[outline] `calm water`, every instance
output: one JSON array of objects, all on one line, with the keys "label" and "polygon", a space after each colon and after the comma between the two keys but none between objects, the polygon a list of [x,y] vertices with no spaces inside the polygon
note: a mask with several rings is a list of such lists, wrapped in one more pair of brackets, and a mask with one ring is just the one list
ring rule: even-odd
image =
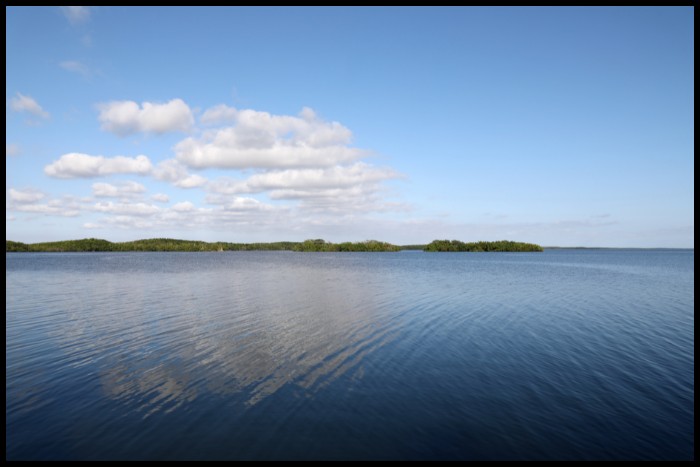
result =
[{"label": "calm water", "polygon": [[290,252],[6,254],[6,459],[694,459],[694,251],[602,251],[552,250],[537,254],[497,253],[294,253]]}]

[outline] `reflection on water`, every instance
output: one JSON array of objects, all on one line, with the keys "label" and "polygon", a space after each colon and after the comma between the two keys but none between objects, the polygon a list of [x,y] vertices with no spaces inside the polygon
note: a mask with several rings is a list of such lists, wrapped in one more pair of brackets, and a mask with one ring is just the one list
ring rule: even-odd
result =
[{"label": "reflection on water", "polygon": [[693,457],[693,252],[556,252],[537,254],[301,254],[288,252],[71,254],[8,254],[7,259],[6,332],[7,458],[34,459],[685,459]]},{"label": "reflection on water", "polygon": [[200,271],[194,276],[187,270],[172,271],[160,281],[155,281],[150,272],[142,273],[104,270],[91,278],[79,278],[84,285],[84,293],[63,295],[60,306],[68,318],[49,332],[62,351],[73,355],[71,365],[87,365],[99,357],[100,381],[106,396],[127,401],[141,401],[140,412],[147,416],[161,410],[172,411],[185,402],[192,402],[200,392],[227,394],[243,391],[248,405],[253,405],[290,382],[311,392],[361,364],[363,356],[392,339],[392,328],[399,324],[377,310],[383,296],[380,284],[368,282],[361,271],[348,271],[330,267],[317,268],[301,263],[285,269],[271,265],[255,271],[238,264],[230,257],[232,268],[228,270]]}]

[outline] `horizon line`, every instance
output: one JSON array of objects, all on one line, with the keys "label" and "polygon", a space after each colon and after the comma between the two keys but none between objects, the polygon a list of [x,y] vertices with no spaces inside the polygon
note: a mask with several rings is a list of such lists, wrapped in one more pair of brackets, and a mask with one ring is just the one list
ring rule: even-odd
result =
[{"label": "horizon line", "polygon": [[[113,241],[102,238],[92,237],[85,237],[77,239],[55,240],[34,242],[30,243],[7,239],[6,242],[9,241],[31,245],[45,243],[53,243],[71,241],[77,241],[91,239],[100,240],[104,240],[111,243],[126,243],[147,240],[163,239],[193,242],[212,243],[226,243],[241,244],[245,245],[254,244],[293,243],[301,243],[307,240],[323,240],[327,243],[360,243],[370,241],[377,241],[391,244],[399,247],[412,246],[426,246],[431,242],[419,243],[404,243],[402,244],[387,242],[383,240],[369,239],[352,241],[351,240],[335,242],[326,240],[321,238],[307,238],[303,240],[286,240],[245,242],[241,241],[228,241],[218,240],[214,241],[185,239],[168,237],[160,237],[140,238],[133,240],[117,241]],[[694,246],[688,247],[665,247],[661,246],[643,247],[621,246],[572,246],[550,245],[541,247],[544,249],[613,249],[644,250],[694,250]],[[467,241],[464,243],[490,242],[494,242],[494,240],[475,240],[477,241]],[[513,241],[523,243],[515,240],[495,240],[496,241]],[[431,241],[440,240],[441,239],[435,239]]]}]

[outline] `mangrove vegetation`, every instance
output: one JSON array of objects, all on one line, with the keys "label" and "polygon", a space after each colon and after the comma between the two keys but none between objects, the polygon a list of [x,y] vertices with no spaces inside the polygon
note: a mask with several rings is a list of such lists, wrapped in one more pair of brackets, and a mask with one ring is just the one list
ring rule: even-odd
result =
[{"label": "mangrove vegetation", "polygon": [[373,240],[369,240],[362,242],[351,242],[335,243],[327,242],[322,239],[315,239],[313,240],[306,240],[298,244],[294,247],[294,251],[313,252],[391,252],[400,251],[401,247],[384,242]]},{"label": "mangrove vegetation", "polygon": [[292,242],[288,241],[264,243],[240,243],[195,241],[164,238],[146,239],[127,242],[112,242],[102,239],[89,238],[85,239],[27,244],[6,239],[6,252],[91,252],[164,251],[176,252],[215,251],[259,251],[263,250],[274,251],[285,250],[289,251],[330,252],[353,251],[362,252],[400,251],[400,247],[388,243],[371,240],[360,242],[333,243],[318,239],[301,242]]},{"label": "mangrove vegetation", "polygon": [[540,245],[529,243],[517,242],[504,240],[498,241],[483,241],[467,243],[456,240],[436,240],[425,246],[424,251],[431,252],[540,252],[544,250]]},{"label": "mangrove vegetation", "polygon": [[467,243],[456,240],[436,240],[426,245],[409,245],[399,246],[375,240],[334,243],[319,239],[311,239],[300,242],[283,241],[279,242],[259,243],[210,242],[161,238],[147,239],[125,242],[111,242],[103,239],[87,238],[87,239],[47,242],[29,244],[6,239],[6,252],[101,252],[156,251],[177,252],[213,251],[277,251],[281,250],[303,252],[394,252],[402,250],[421,250],[429,252],[536,252],[543,251],[542,247],[535,244],[510,241],[478,242]]}]

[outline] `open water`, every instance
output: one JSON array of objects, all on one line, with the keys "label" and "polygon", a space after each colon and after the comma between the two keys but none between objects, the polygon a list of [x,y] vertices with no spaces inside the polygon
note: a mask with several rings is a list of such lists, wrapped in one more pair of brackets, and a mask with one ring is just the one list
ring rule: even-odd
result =
[{"label": "open water", "polygon": [[423,459],[512,460],[633,459],[694,460],[694,250],[548,250],[543,253],[305,253],[283,252],[168,253],[6,253],[6,459]]}]

